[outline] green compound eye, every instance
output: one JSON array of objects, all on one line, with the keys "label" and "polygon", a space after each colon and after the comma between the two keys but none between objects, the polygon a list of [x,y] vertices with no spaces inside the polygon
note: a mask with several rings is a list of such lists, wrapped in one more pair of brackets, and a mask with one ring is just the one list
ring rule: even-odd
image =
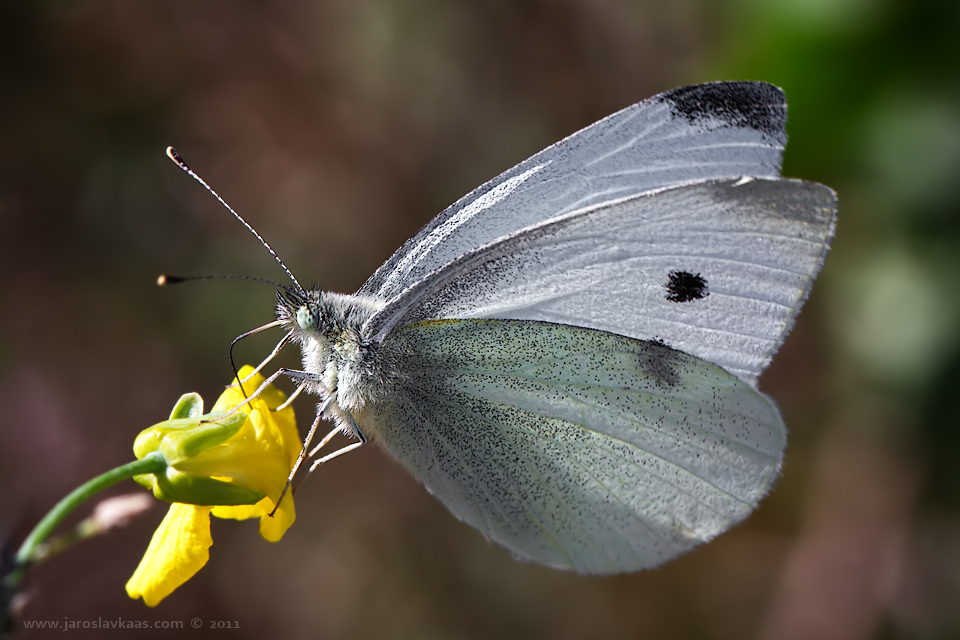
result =
[{"label": "green compound eye", "polygon": [[318,326],[318,319],[316,314],[310,309],[308,305],[304,305],[299,308],[297,312],[297,323],[302,330],[316,330]]}]

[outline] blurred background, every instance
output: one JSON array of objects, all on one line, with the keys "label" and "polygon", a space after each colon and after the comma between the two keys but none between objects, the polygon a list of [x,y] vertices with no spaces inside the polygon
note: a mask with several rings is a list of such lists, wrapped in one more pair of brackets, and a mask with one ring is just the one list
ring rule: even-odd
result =
[{"label": "blurred background", "polygon": [[[155,610],[127,598],[123,588],[166,509],[161,504],[131,525],[69,551],[30,574],[24,620],[182,620],[187,630],[136,631],[136,638],[188,637],[190,618],[238,623],[222,635],[330,638],[960,638],[960,72],[957,68],[960,6],[955,0],[314,0],[245,2],[164,0],[8,0],[0,4],[0,476],[0,536],[17,542],[62,495],[99,472],[130,460],[133,436],[166,416],[181,393],[196,389],[211,403],[231,376],[226,351],[233,336],[273,319],[274,290],[254,284],[217,282],[158,289],[157,274],[247,274],[282,279],[282,273],[251,236],[162,154],[170,143],[269,240],[303,282],[351,293],[403,241],[454,199],[548,144],[622,107],[675,86],[720,79],[760,79],[784,87],[791,111],[784,175],[827,183],[840,194],[840,219],[834,248],[792,335],[760,383],[781,408],[791,433],[782,478],[751,518],[715,541],[655,571],[590,579],[515,562],[451,516],[393,461],[371,446],[323,467],[297,496],[298,521],[279,545],[260,540],[255,523],[214,522],[210,564]],[[238,361],[258,362],[278,335],[241,343]],[[304,429],[313,406],[306,398],[296,406]],[[55,634],[21,630],[24,639]],[[293,348],[282,363],[297,366]],[[102,637],[95,629],[70,637]]]}]

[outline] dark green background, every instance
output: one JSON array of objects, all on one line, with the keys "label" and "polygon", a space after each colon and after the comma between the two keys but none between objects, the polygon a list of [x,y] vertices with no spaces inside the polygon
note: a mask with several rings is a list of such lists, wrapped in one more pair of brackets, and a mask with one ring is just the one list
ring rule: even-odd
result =
[{"label": "dark green background", "polygon": [[[179,394],[196,389],[211,403],[230,376],[225,350],[231,337],[272,319],[273,290],[256,285],[218,282],[158,290],[152,283],[158,272],[283,275],[248,234],[162,155],[170,143],[274,244],[301,281],[352,292],[403,240],[458,196],[557,139],[626,105],[675,86],[717,79],[761,79],[784,87],[791,110],[785,175],[828,183],[840,196],[836,243],[798,325],[760,385],[781,407],[791,434],[782,478],[754,515],[734,531],[659,570],[609,578],[585,578],[517,563],[450,516],[393,462],[371,446],[317,472],[297,498],[299,521],[277,546],[261,541],[253,523],[215,522],[211,563],[156,610],[127,599],[123,589],[164,510],[159,506],[132,525],[72,550],[31,575],[24,619],[183,620],[185,631],[135,631],[129,638],[187,637],[190,619],[238,621],[240,628],[215,632],[229,637],[460,638],[960,638],[960,294],[960,3],[950,0],[554,0],[340,0],[335,2],[8,0],[0,6],[0,532],[15,541],[63,494],[92,475],[128,460],[134,434],[166,416]],[[257,361],[277,336],[242,344],[240,361]],[[70,637],[121,637],[118,632],[90,631]],[[297,406],[301,417],[313,412],[307,399]]]}]

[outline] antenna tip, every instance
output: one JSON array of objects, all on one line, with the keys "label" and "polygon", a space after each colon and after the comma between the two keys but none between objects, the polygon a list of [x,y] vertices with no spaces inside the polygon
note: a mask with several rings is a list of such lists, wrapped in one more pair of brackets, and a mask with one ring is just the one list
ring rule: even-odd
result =
[{"label": "antenna tip", "polygon": [[179,166],[186,171],[189,171],[188,167],[185,162],[180,155],[171,145],[166,148],[166,155],[174,162]]},{"label": "antenna tip", "polygon": [[160,274],[157,278],[156,282],[158,286],[165,286],[178,284],[183,282],[191,278],[186,278],[177,276],[173,276],[165,274]]},{"label": "antenna tip", "polygon": [[167,276],[164,274],[162,274],[157,277],[156,282],[157,286],[165,286],[167,283]]}]

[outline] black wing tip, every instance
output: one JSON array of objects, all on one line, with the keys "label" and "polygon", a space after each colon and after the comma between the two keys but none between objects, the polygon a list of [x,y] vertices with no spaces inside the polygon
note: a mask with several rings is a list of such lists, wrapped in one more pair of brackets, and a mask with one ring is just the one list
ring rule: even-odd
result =
[{"label": "black wing tip", "polygon": [[692,124],[700,123],[707,119],[717,119],[731,127],[753,129],[773,138],[785,140],[786,106],[784,92],[779,88],[768,83],[751,81],[733,81],[708,83],[678,88],[661,94],[659,98],[668,103],[674,114],[685,119]]}]

